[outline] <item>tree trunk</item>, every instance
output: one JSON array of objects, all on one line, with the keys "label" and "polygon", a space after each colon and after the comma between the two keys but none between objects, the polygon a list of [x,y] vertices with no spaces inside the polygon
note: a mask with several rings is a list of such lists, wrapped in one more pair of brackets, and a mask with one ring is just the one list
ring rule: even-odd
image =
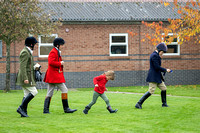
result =
[{"label": "tree trunk", "polygon": [[4,90],[5,92],[9,92],[10,90],[10,42],[6,42],[6,86]]}]

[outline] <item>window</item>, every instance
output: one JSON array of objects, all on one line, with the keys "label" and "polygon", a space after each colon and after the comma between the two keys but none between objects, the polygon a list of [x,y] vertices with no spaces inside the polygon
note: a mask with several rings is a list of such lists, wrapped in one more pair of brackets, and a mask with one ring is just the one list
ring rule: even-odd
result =
[{"label": "window", "polygon": [[180,55],[180,45],[178,44],[179,40],[177,35],[172,33],[169,33],[168,36],[164,37],[166,38],[162,38],[163,40],[163,42],[168,42],[168,39],[173,39],[171,43],[167,45],[168,49],[167,53],[164,53],[164,55]]},{"label": "window", "polygon": [[39,57],[48,57],[49,53],[52,49],[54,47],[53,44],[54,39],[58,37],[58,35],[57,34],[54,34],[50,35],[39,35],[39,50],[38,51]]},{"label": "window", "polygon": [[0,58],[2,58],[2,40],[0,40]]},{"label": "window", "polygon": [[109,37],[110,41],[110,45],[109,50],[110,56],[128,56],[128,34],[126,33],[123,33],[119,34],[110,34]]}]

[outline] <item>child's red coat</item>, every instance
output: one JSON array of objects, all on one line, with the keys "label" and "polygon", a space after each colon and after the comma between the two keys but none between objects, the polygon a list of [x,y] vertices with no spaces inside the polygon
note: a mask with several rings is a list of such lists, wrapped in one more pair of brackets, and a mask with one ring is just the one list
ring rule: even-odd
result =
[{"label": "child's red coat", "polygon": [[106,88],[105,86],[108,80],[107,80],[105,75],[101,75],[96,77],[93,79],[94,86],[96,84],[98,84],[98,87],[95,87],[94,90],[95,91],[101,94],[103,94]]}]

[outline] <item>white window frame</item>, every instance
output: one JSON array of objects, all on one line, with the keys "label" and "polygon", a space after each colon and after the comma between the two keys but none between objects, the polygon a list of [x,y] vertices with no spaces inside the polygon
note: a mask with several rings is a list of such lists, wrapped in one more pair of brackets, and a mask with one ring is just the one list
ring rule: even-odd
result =
[{"label": "white window frame", "polygon": [[[110,41],[109,48],[109,55],[112,56],[128,56],[128,33],[110,33],[109,36],[109,43]],[[126,54],[112,54],[111,51],[111,46],[115,45],[113,46],[118,46],[125,45],[126,47]],[[121,42],[117,43],[112,43],[112,37],[114,36],[125,36],[126,42],[124,43]]]},{"label": "white window frame", "polygon": [[[40,55],[40,47],[43,46],[53,46],[53,42],[51,43],[41,43],[41,37],[46,35],[39,35],[38,38],[39,41],[38,46],[38,56],[41,57],[48,57],[48,55]],[[52,35],[48,35],[52,37],[53,36],[55,36],[56,39],[58,36],[58,34],[50,34]]]},{"label": "white window frame", "polygon": [[[177,42],[172,42],[169,44],[167,45],[177,45],[178,46],[177,49],[177,53],[165,53],[162,55],[171,56],[180,55],[180,44],[178,44],[179,40],[179,37],[177,36]],[[173,33],[168,33],[168,37],[169,36],[178,35]],[[164,38],[162,38],[162,39],[164,43]],[[162,35],[165,35],[163,32]]]}]

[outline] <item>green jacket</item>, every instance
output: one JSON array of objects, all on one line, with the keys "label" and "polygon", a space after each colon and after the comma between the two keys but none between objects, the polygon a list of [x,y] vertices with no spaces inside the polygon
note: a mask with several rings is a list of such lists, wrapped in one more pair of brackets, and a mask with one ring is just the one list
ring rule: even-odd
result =
[{"label": "green jacket", "polygon": [[[34,70],[33,65],[34,67],[34,62],[32,54],[30,52],[27,47],[24,47],[24,48],[20,53],[19,61],[20,65],[19,71],[18,72],[16,81],[16,85],[19,85],[27,87],[31,87],[36,86],[35,77],[34,79],[35,75]],[[28,80],[29,82],[29,84],[26,84],[25,85],[24,80]]]}]

